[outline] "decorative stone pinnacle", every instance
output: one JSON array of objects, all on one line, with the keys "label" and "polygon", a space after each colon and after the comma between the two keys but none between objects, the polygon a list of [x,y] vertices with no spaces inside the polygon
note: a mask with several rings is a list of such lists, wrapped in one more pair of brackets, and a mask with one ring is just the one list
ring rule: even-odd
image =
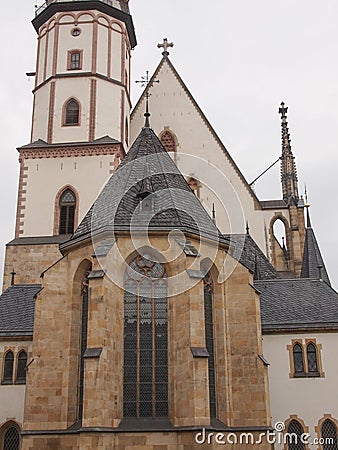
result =
[{"label": "decorative stone pinnacle", "polygon": [[281,107],[279,109],[279,114],[281,114],[282,119],[286,119],[286,115],[288,110],[288,107],[285,107],[285,103],[283,102],[281,102]]},{"label": "decorative stone pinnacle", "polygon": [[167,38],[164,38],[162,44],[158,44],[157,47],[159,48],[163,48],[162,56],[167,56],[169,55],[168,48],[172,47],[175,45],[171,42],[172,43],[169,43]]}]

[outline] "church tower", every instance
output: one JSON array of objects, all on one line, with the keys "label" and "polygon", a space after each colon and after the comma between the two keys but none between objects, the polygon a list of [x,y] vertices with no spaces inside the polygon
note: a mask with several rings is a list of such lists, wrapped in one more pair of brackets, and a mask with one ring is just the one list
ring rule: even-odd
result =
[{"label": "church tower", "polygon": [[[14,267],[17,273],[17,282],[22,283],[38,282],[40,273],[59,257],[58,244],[74,231],[106,182],[124,156],[129,143],[130,99],[130,62],[131,50],[137,43],[127,0],[62,1],[49,0],[36,10],[36,15],[32,22],[38,36],[31,136],[31,142],[19,148],[20,174],[19,180],[15,240],[7,245],[4,281],[4,290],[9,286],[10,273]],[[43,263],[34,257],[42,252],[46,256]]]}]

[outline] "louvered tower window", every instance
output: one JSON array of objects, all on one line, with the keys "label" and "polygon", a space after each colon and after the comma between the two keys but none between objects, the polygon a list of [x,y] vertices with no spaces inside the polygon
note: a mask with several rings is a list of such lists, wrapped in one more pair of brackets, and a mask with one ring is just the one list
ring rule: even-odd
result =
[{"label": "louvered tower window", "polygon": [[297,343],[297,344],[294,345],[293,350],[294,369],[295,375],[297,374],[299,375],[304,374],[305,370],[304,369],[304,365],[303,350],[301,345]]},{"label": "louvered tower window", "polygon": [[306,348],[307,355],[308,371],[310,375],[318,374],[318,370],[317,351],[315,346],[313,343],[309,343]]},{"label": "louvered tower window", "polygon": [[79,114],[80,108],[79,103],[74,99],[70,99],[66,105],[65,110],[65,118],[64,125],[79,125]]},{"label": "louvered tower window", "polygon": [[74,232],[75,215],[76,203],[76,198],[74,193],[68,188],[61,196],[60,201],[60,211],[59,230],[59,234],[70,234]]},{"label": "louvered tower window", "polygon": [[26,352],[23,350],[19,352],[17,362],[17,369],[16,384],[25,384],[26,382],[26,372],[27,360],[27,356]]},{"label": "louvered tower window", "polygon": [[337,428],[335,424],[332,420],[326,419],[323,423],[321,427],[321,436],[324,440],[323,444],[322,445],[323,450],[338,450]]},{"label": "louvered tower window", "polygon": [[3,448],[3,450],[19,450],[20,444],[20,439],[19,432],[17,428],[13,426],[10,426],[6,431],[4,435]]},{"label": "louvered tower window", "polygon": [[288,447],[287,445],[288,450],[305,450],[305,444],[301,442],[301,437],[304,432],[303,426],[296,420],[292,420],[289,424],[287,428],[288,436]]},{"label": "louvered tower window", "polygon": [[14,359],[14,355],[12,351],[9,351],[5,354],[4,361],[3,377],[2,382],[4,384],[12,384],[13,382],[13,375]]},{"label": "louvered tower window", "polygon": [[214,334],[213,311],[213,281],[209,272],[204,279],[204,306],[205,328],[205,333],[206,347],[209,353],[208,362],[209,390],[209,395],[210,417],[215,418],[216,416],[216,399],[215,376],[215,366],[214,343]]},{"label": "louvered tower window", "polygon": [[125,274],[124,313],[124,417],[164,417],[168,415],[168,399],[167,324],[167,276],[164,266],[157,262],[149,255],[138,255],[129,266]]}]

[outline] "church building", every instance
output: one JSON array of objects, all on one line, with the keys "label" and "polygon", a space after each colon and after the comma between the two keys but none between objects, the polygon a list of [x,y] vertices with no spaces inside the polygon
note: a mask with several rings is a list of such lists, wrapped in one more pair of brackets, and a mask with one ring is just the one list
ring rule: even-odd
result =
[{"label": "church building", "polygon": [[[215,449],[337,450],[338,406],[334,396],[338,380],[338,358],[334,358],[338,340],[338,294],[332,287],[311,222],[308,202],[299,194],[296,161],[291,145],[287,106],[283,102],[279,108],[281,124],[281,199],[260,200],[221,141],[174,66],[169,54],[173,44],[166,39],[158,46],[163,54],[154,73],[141,79],[145,89],[135,106],[131,102],[131,51],[138,45],[128,0],[48,0],[37,9],[32,23],[37,35],[37,53],[30,142],[18,148],[20,167],[15,236],[6,246],[0,314],[0,450],[168,450]],[[283,228],[283,239],[279,239],[277,228]]]}]

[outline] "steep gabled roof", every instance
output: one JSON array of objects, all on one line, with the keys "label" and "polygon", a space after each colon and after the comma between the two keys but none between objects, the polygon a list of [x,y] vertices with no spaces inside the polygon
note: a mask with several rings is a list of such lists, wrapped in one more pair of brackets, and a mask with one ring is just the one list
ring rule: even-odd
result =
[{"label": "steep gabled roof", "polygon": [[325,265],[313,228],[312,229],[309,213],[307,209],[307,221],[306,236],[304,250],[302,267],[301,278],[306,278],[323,279],[326,283],[330,285],[330,281]]},{"label": "steep gabled roof", "polygon": [[321,330],[338,329],[338,293],[322,280],[304,279],[277,279],[275,280],[263,280],[255,281],[254,285],[260,293],[262,328],[264,332],[279,332],[297,330],[316,329]]},{"label": "steep gabled roof", "polygon": [[[153,85],[159,74],[164,64],[167,64],[189,99],[208,129],[232,167],[239,177],[246,189],[249,193],[253,199],[255,203],[257,208],[261,208],[259,200],[238,167],[219,137],[200,107],[185,84],[172,63],[169,58],[168,54],[164,54],[164,55],[158,66],[155,71],[150,80],[150,85]],[[132,111],[131,116],[131,121],[145,100],[147,89],[146,87]]]},{"label": "steep gabled roof", "polygon": [[0,297],[0,336],[29,336],[33,334],[34,318],[35,300],[36,296],[41,289],[41,284],[32,284],[30,285],[14,285],[9,287]]},{"label": "steep gabled roof", "polygon": [[[151,128],[144,127],[125,158],[105,186],[68,243],[63,244],[60,248],[65,248],[73,242],[103,232],[108,232],[138,230],[152,230],[169,231],[177,228],[182,231],[225,241],[213,221],[191,189],[183,176]],[[144,207],[146,200],[148,209]]]},{"label": "steep gabled roof", "polygon": [[250,235],[251,234],[234,234],[232,235],[226,235],[230,243],[229,251],[232,256],[252,272],[255,280],[266,279],[274,279],[278,277],[278,274],[274,268],[256,243]]}]

